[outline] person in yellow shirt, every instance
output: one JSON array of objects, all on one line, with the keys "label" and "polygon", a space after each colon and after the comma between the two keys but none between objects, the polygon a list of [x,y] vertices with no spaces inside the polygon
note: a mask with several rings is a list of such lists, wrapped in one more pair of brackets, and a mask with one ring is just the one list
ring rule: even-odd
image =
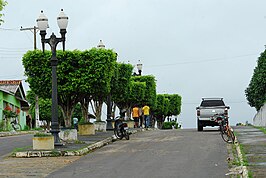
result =
[{"label": "person in yellow shirt", "polygon": [[150,127],[150,107],[146,105],[142,108],[143,112],[145,125],[145,129],[146,128]]},{"label": "person in yellow shirt", "polygon": [[132,110],[132,116],[134,120],[134,128],[138,128],[139,126],[139,109],[136,105]]}]

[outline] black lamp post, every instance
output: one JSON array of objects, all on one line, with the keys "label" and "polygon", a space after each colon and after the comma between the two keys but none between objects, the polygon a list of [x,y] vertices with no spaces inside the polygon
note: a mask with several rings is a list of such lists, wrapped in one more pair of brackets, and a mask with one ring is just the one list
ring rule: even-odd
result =
[{"label": "black lamp post", "polygon": [[[107,97],[107,102],[106,100],[107,108],[107,116],[106,123],[107,121],[106,126],[106,130],[113,130],[112,122],[111,117],[112,108],[111,103],[111,94],[109,93]],[[97,46],[99,48],[105,48],[105,46],[102,41],[101,39],[99,43]]]},{"label": "black lamp post", "polygon": [[140,61],[140,59],[137,65],[138,72],[139,74],[137,75],[141,76],[142,70],[142,63]]},{"label": "black lamp post", "polygon": [[57,58],[56,57],[56,48],[58,43],[61,42],[63,43],[63,50],[65,50],[65,38],[66,30],[68,23],[68,18],[64,13],[62,8],[61,11],[58,17],[57,18],[57,22],[60,29],[61,37],[62,38],[57,38],[53,32],[50,38],[45,38],[46,32],[46,30],[48,26],[48,21],[47,17],[43,14],[42,10],[41,13],[38,19],[36,20],[37,22],[38,27],[40,31],[42,45],[43,53],[45,49],[45,43],[47,43],[50,45],[52,53],[51,61],[52,71],[52,116],[51,121],[52,119],[51,126],[51,131],[50,131],[54,137],[54,142],[55,146],[61,145],[58,133],[60,132],[59,128],[58,117],[58,108],[57,87],[57,77],[56,70],[58,62]]}]

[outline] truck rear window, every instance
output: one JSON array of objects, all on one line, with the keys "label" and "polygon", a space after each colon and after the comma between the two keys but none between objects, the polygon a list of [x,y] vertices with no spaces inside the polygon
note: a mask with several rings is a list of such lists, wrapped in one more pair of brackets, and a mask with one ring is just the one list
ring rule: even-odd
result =
[{"label": "truck rear window", "polygon": [[224,100],[205,100],[203,101],[202,101],[200,106],[206,107],[219,106],[225,106],[224,102],[222,101]]}]

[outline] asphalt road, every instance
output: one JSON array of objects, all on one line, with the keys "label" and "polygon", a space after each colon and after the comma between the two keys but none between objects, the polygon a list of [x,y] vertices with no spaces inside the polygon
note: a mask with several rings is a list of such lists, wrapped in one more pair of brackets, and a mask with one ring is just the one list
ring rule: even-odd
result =
[{"label": "asphalt road", "polygon": [[228,171],[228,167],[226,159],[228,155],[226,145],[222,140],[217,129],[200,132],[190,129],[192,130],[167,130],[169,131],[160,130],[138,133],[131,136],[130,140],[122,140],[106,146],[75,161],[71,164],[52,173],[47,177],[87,177],[100,178],[104,177],[117,178],[132,177],[145,178],[150,177],[154,178],[159,177],[172,177],[176,178],[189,177],[205,178],[214,177],[226,177],[225,175]]},{"label": "asphalt road", "polygon": [[10,153],[16,148],[20,148],[28,146],[32,146],[32,139],[33,135],[29,134],[27,135],[20,135],[4,137],[0,137],[0,160],[4,156]]}]

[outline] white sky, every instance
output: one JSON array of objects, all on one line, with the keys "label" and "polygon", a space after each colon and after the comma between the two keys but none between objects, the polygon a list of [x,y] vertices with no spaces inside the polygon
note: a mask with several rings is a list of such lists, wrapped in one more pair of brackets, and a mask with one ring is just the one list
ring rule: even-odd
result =
[{"label": "white sky", "polygon": [[[179,117],[182,121],[184,127],[196,127],[196,116],[195,107],[199,105],[202,97],[223,97],[226,103],[231,107],[230,112],[231,124],[247,121],[251,122],[255,112],[255,108],[250,108],[246,101],[244,91],[248,85],[259,54],[263,52],[266,41],[266,0],[178,0],[71,0],[28,0],[24,1],[18,0],[8,0],[8,4],[3,12],[5,22],[0,28],[0,79],[25,79],[21,58],[26,51],[33,49],[33,34],[29,31],[20,31],[20,26],[27,27],[33,27],[42,9],[49,20],[48,36],[53,32],[60,34],[56,22],[57,17],[62,7],[69,18],[69,23],[66,36],[67,40],[66,49],[89,49],[97,45],[101,38],[108,49],[112,47],[119,55],[119,61],[128,62],[135,64],[141,59],[143,65],[143,74],[153,74],[157,80],[157,93],[179,93],[183,98],[182,113]],[[37,33],[37,45],[40,50],[40,35]]]}]

